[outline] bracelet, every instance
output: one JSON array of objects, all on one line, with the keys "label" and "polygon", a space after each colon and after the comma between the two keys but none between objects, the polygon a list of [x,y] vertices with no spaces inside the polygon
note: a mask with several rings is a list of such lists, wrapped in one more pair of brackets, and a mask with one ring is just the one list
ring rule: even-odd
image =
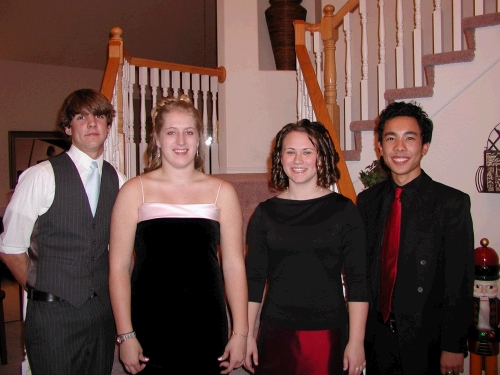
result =
[{"label": "bracelet", "polygon": [[232,331],[232,335],[235,335],[240,336],[244,338],[245,338],[249,337],[238,333],[234,331]]},{"label": "bracelet", "polygon": [[134,331],[123,334],[120,334],[116,335],[116,341],[118,344],[122,344],[125,341],[129,339],[137,337],[136,336],[136,332]]}]

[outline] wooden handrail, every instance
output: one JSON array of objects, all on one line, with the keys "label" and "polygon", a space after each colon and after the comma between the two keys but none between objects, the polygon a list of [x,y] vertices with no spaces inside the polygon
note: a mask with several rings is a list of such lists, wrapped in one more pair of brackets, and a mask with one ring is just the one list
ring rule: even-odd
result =
[{"label": "wooden handrail", "polygon": [[356,204],[356,194],[340,145],[338,137],[333,128],[333,124],[316,77],[308,52],[305,45],[296,45],[296,52],[298,61],[300,65],[311,101],[313,109],[316,115],[317,120],[324,124],[330,133],[335,147],[339,155],[339,161],[337,165],[340,172],[340,177],[337,183],[338,191],[345,196],[349,198]]},{"label": "wooden handrail", "polygon": [[[324,15],[319,23],[311,24],[301,20],[294,20],[295,34],[295,48],[298,62],[303,75],[314,112],[318,121],[322,122],[329,131],[340,158],[337,166],[340,172],[340,177],[337,185],[339,192],[356,203],[356,193],[342,151],[339,140],[340,132],[340,108],[337,103],[335,44],[338,39],[338,27],[342,24],[344,16],[359,5],[359,0],[348,0],[338,12],[334,14],[335,8],[331,5],[325,6],[323,10]],[[319,31],[320,29],[325,58],[324,69],[324,93],[322,92],[317,80],[317,76],[305,45],[305,39],[306,31]]]},{"label": "wooden handrail", "polygon": [[122,29],[118,27],[113,27],[110,33],[111,37],[108,46],[108,59],[101,87],[101,91],[110,101],[112,97],[117,75],[123,64],[124,57],[132,65],[150,68],[155,68],[188,73],[212,76],[218,77],[218,82],[223,83],[226,78],[226,70],[224,67],[212,68],[199,67],[187,65],[133,57],[123,48]]},{"label": "wooden handrail", "polygon": [[[129,52],[125,50],[121,27],[113,27],[110,32],[110,38],[108,42],[108,59],[101,84],[101,91],[113,105],[116,111],[116,116],[113,123],[113,131],[108,139],[110,144],[106,151],[110,154],[105,155],[121,172],[128,176],[134,176],[137,172],[136,153],[144,154],[147,136],[146,129],[145,90],[141,87],[140,129],[141,139],[137,151],[132,144],[136,129],[132,117],[134,108],[132,103],[134,89],[127,86],[135,84],[136,74],[139,73],[139,84],[144,85],[149,70],[156,69],[155,75],[151,75],[151,80],[158,79],[158,71],[162,71],[162,90],[166,90],[163,73],[173,72],[172,81],[176,81],[178,74],[183,73],[182,80],[183,90],[197,90],[193,95],[198,96],[200,90],[205,91],[210,89],[206,85],[207,81],[210,86],[216,83],[216,78],[219,83],[223,83],[226,78],[226,71],[224,67],[213,68],[200,67],[140,58],[131,56]],[[198,76],[199,80],[184,80],[184,74],[191,76]],[[213,96],[217,91],[217,87],[210,87]],[[156,95],[159,82],[155,82],[154,95]],[[212,96],[210,105],[216,105],[216,99]],[[212,115],[217,112],[212,107]],[[211,110],[207,108],[205,115]]]},{"label": "wooden handrail", "polygon": [[117,75],[119,72],[120,68],[123,64],[123,40],[121,37],[122,32],[121,28],[117,27],[113,27],[110,32],[111,37],[108,43],[108,59],[103,78],[101,85],[101,92],[111,101],[115,85]]},{"label": "wooden handrail", "polygon": [[[101,86],[101,93],[111,102],[113,99],[113,93],[116,93],[115,98],[117,111],[116,116],[117,140],[117,146],[120,151],[120,155],[124,155],[124,146],[125,142],[123,130],[123,108],[122,81],[116,77],[121,77],[123,73],[123,51],[123,39],[121,38],[122,30],[118,27],[113,27],[110,32],[111,37],[108,43],[108,59],[102,81]],[[120,157],[117,167],[123,174],[125,168],[124,159]],[[115,89],[116,83],[119,86]]]},{"label": "wooden handrail", "polygon": [[116,76],[118,73],[120,63],[118,59],[114,58],[110,58],[107,62],[101,86],[101,93],[109,100],[111,100],[116,80]]},{"label": "wooden handrail", "polygon": [[[319,23],[311,24],[301,20],[294,21],[295,29],[295,45],[305,45],[305,38],[304,36],[306,31],[314,32],[321,31],[321,36],[323,43],[324,57],[325,61],[324,68],[324,92],[323,96],[333,124],[333,129],[339,138],[340,134],[340,108],[337,103],[337,88],[335,51],[338,38],[338,28],[343,23],[343,19],[345,15],[355,9],[359,4],[359,0],[348,0],[336,14],[334,14],[335,7],[331,5],[326,5],[323,10],[324,15]],[[301,36],[297,35],[297,28],[300,24],[300,32]]]},{"label": "wooden handrail", "polygon": [[134,57],[130,57],[129,61],[131,65],[139,66],[143,67],[163,69],[188,73],[195,74],[214,76],[218,77],[218,82],[223,83],[226,78],[226,71],[224,67],[212,68],[208,68],[192,66],[174,63],[164,62],[160,61]]}]

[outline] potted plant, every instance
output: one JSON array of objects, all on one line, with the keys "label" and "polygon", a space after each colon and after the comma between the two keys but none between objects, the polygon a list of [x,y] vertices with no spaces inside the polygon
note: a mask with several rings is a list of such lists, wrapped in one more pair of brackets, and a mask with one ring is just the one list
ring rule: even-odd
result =
[{"label": "potted plant", "polygon": [[378,160],[374,160],[372,163],[359,173],[359,177],[364,186],[364,190],[374,185],[387,179],[388,175],[388,170],[383,161],[382,157]]}]

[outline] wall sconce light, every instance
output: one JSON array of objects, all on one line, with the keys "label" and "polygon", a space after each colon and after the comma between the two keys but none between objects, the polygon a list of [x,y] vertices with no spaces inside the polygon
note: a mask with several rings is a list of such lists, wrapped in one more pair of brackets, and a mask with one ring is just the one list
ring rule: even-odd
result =
[{"label": "wall sconce light", "polygon": [[498,124],[491,132],[489,136],[486,148],[484,152],[484,165],[479,167],[476,173],[476,187],[479,193],[500,193],[500,124]]}]

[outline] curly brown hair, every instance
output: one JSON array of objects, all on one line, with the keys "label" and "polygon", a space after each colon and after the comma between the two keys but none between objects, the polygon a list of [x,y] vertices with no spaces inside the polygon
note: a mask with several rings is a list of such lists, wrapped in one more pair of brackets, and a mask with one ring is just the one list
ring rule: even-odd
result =
[{"label": "curly brown hair", "polygon": [[294,131],[299,132],[306,133],[309,139],[315,147],[317,152],[317,185],[326,188],[328,188],[339,180],[340,174],[337,165],[339,159],[339,155],[336,150],[330,135],[328,131],[321,122],[312,122],[307,119],[303,119],[295,123],[290,123],[286,125],[280,130],[276,136],[272,156],[271,182],[272,186],[278,190],[283,190],[287,188],[289,184],[289,180],[283,168],[281,161],[284,140],[288,134]]},{"label": "curly brown hair", "polygon": [[148,165],[145,169],[146,173],[160,168],[162,164],[162,160],[160,156],[160,148],[156,145],[156,140],[159,136],[163,126],[166,115],[173,112],[182,112],[191,116],[194,121],[199,138],[198,151],[195,157],[195,169],[204,173],[204,156],[203,127],[203,123],[199,112],[194,106],[188,95],[182,94],[177,97],[170,96],[161,98],[157,103],[156,107],[153,108],[151,113],[152,121],[152,130],[147,149]]}]

